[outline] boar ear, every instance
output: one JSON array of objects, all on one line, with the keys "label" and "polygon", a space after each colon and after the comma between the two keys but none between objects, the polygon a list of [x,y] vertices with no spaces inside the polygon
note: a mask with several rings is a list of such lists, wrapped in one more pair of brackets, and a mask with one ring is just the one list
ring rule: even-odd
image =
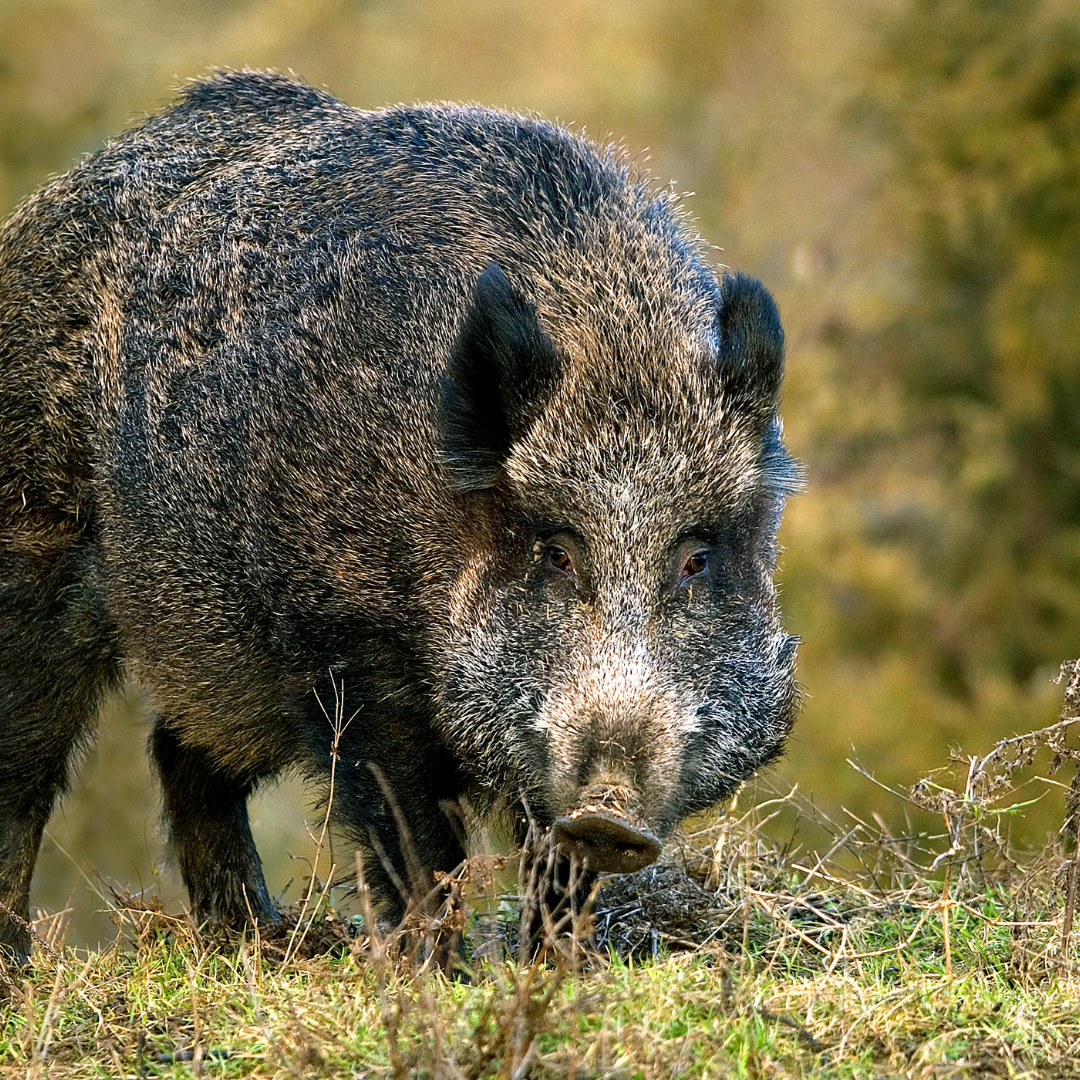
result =
[{"label": "boar ear", "polygon": [[443,377],[439,422],[442,436],[444,460],[457,484],[464,490],[481,490],[496,484],[513,442],[527,431],[553,387],[560,369],[554,345],[541,328],[535,308],[514,292],[498,263],[492,260],[476,280],[469,307],[463,319]]},{"label": "boar ear", "polygon": [[784,336],[775,302],[763,285],[756,279],[738,272],[724,276],[721,282],[721,296],[716,325],[719,363],[725,386],[725,394],[735,407],[750,412],[764,421],[775,415],[784,368]]},{"label": "boar ear", "polygon": [[803,489],[803,469],[789,455],[782,441],[782,428],[778,413],[778,398],[784,372],[784,336],[777,308],[771,295],[756,278],[737,272],[724,277],[721,284],[721,301],[716,323],[719,363],[724,381],[724,395],[734,408],[750,416],[762,436],[759,460],[762,487],[769,494],[783,498]]}]

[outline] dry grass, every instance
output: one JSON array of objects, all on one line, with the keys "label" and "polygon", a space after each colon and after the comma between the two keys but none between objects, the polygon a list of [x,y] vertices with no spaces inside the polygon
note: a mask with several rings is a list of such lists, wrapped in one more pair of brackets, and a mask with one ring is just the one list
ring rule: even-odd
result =
[{"label": "dry grass", "polygon": [[[356,918],[333,910],[333,891],[315,879],[284,937],[208,938],[186,919],[129,894],[113,898],[116,944],[100,953],[80,955],[62,945],[63,919],[42,919],[33,973],[5,979],[6,1005],[0,1006],[0,1075],[97,1076],[422,1077],[445,1078],[749,1076],[1080,1077],[1080,970],[1072,925],[1077,881],[1079,666],[1069,666],[1070,687],[1061,723],[954,764],[901,795],[915,822],[935,814],[942,828],[892,832],[880,820],[828,822],[792,793],[758,802],[684,836],[664,865],[606,883],[599,895],[591,948],[584,928],[540,962],[518,964],[508,957],[518,906],[500,893],[499,862],[474,859],[447,883],[450,901],[393,932],[380,933],[362,889]],[[1007,843],[1008,822],[1022,812],[1030,786],[1049,783],[1063,803],[1063,836],[1043,852],[1020,856]],[[770,823],[792,813],[827,830],[833,839],[817,854],[770,838]],[[449,978],[434,960],[446,931],[463,931],[471,951],[466,969]]]}]

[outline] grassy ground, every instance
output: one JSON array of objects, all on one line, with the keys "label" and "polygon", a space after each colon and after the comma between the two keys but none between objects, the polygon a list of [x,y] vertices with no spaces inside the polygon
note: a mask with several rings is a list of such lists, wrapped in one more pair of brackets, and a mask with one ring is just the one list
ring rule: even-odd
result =
[{"label": "grassy ground", "polygon": [[[85,956],[62,946],[62,917],[41,920],[33,973],[7,979],[0,1011],[0,1075],[138,1076],[575,1077],[1080,1077],[1080,969],[1072,924],[1078,862],[1075,835],[1080,785],[1073,777],[1080,677],[1075,673],[1062,724],[998,746],[984,758],[964,760],[903,796],[916,822],[930,812],[943,827],[895,835],[880,823],[824,821],[794,793],[739,810],[681,838],[664,865],[606,883],[598,896],[594,938],[561,945],[542,962],[519,965],[507,957],[514,908],[489,860],[473,860],[455,882],[469,903],[448,913],[467,920],[468,964],[455,978],[424,969],[386,937],[364,935],[365,920],[335,913],[326,890],[311,890],[320,900],[293,912],[291,932],[275,940],[206,938],[185,919],[134,897],[115,897],[110,905],[118,931],[115,947]],[[1006,823],[1020,812],[1033,769],[1064,804],[1065,839],[1022,859],[1008,849]],[[833,836],[820,855],[770,839],[769,819],[792,812]]]}]

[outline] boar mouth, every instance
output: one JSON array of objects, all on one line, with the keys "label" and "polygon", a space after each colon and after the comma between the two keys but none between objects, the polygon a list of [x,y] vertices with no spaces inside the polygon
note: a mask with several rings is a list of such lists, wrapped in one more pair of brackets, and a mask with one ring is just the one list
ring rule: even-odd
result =
[{"label": "boar mouth", "polygon": [[589,805],[557,820],[552,825],[552,835],[555,842],[565,854],[577,857],[592,870],[614,873],[631,873],[651,865],[659,856],[662,845],[656,836],[631,822],[625,814],[604,806]]}]

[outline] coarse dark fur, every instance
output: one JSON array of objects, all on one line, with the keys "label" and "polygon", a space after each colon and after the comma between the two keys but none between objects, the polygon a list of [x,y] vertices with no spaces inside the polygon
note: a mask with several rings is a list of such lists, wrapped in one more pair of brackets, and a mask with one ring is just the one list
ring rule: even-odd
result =
[{"label": "coarse dark fur", "polygon": [[[464,795],[549,825],[599,789],[620,791],[634,818],[662,838],[687,814],[713,804],[780,751],[794,714],[794,641],[779,629],[772,581],[776,526],[795,473],[779,439],[782,332],[772,299],[754,279],[713,273],[669,193],[657,191],[621,157],[541,120],[470,107],[419,106],[364,113],[280,75],[233,71],[188,86],[176,105],[125,134],[22,203],[0,234],[0,943],[19,961],[27,956],[28,887],[43,827],[78,750],[91,737],[102,694],[130,680],[146,688],[156,716],[150,747],[161,781],[167,825],[198,919],[275,919],[247,822],[246,799],[258,783],[289,767],[327,781],[340,708],[333,814],[358,844],[379,848],[403,879],[406,861],[373,762],[405,815],[417,857],[428,870],[449,870],[464,856],[458,829],[442,807]],[[401,903],[383,870],[382,893],[392,910]]]}]

